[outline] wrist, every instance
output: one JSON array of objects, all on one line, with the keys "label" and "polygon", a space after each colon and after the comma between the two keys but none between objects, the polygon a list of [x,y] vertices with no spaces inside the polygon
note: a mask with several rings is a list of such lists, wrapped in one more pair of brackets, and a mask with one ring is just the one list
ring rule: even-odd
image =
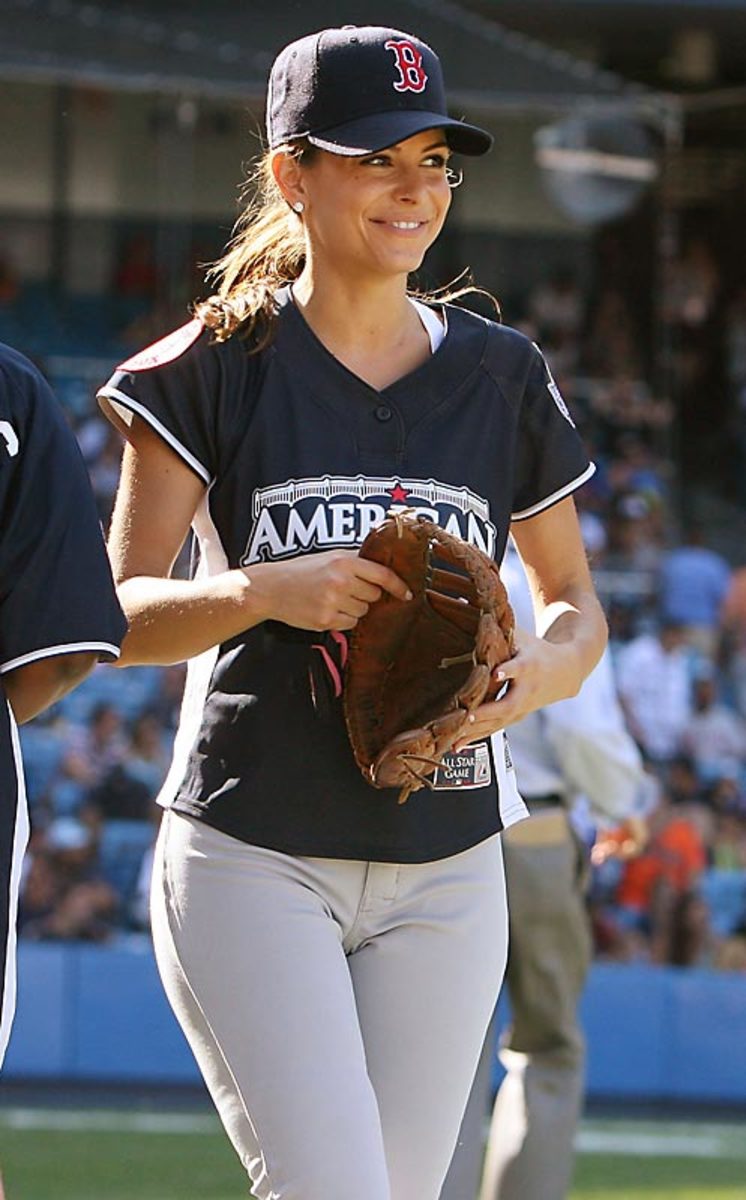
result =
[{"label": "wrist", "polygon": [[241,568],[229,573],[237,577],[233,585],[237,602],[253,625],[276,617],[276,605],[272,584],[273,564],[258,563],[246,568]]}]

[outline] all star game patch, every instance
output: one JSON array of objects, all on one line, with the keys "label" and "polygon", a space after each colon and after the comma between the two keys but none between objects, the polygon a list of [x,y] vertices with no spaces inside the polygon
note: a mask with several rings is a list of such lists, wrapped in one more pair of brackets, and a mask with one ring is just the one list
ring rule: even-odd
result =
[{"label": "all star game patch", "polygon": [[196,341],[204,328],[200,319],[194,319],[147,347],[119,365],[118,370],[135,371],[148,370],[176,360]]},{"label": "all star game patch", "polygon": [[489,742],[468,746],[457,752],[453,751],[445,755],[433,778],[433,790],[474,789],[491,785],[493,775],[491,753]]}]

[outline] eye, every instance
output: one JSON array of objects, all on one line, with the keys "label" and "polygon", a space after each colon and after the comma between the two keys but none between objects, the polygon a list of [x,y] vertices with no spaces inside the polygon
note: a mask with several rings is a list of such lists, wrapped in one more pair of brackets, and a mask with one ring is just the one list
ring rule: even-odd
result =
[{"label": "eye", "polygon": [[391,160],[389,155],[381,153],[381,154],[372,155],[361,159],[362,166],[382,166],[389,165]]},{"label": "eye", "polygon": [[432,166],[438,169],[444,169],[447,165],[449,156],[444,152],[435,152],[435,153],[428,154],[424,160],[424,165]]}]

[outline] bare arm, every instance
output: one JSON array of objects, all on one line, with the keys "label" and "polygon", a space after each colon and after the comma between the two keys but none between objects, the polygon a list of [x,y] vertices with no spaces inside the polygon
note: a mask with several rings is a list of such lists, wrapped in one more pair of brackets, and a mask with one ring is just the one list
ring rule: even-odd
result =
[{"label": "bare arm", "polygon": [[576,695],[584,679],[601,657],[607,638],[606,622],[593,586],[572,498],[567,498],[536,516],[515,523],[511,531],[525,568],[533,600],[538,636],[524,630],[516,630],[516,655],[499,669],[498,680],[509,681],[510,687],[501,699],[481,707],[475,715],[468,741],[473,741],[522,718],[530,712],[561,699]]},{"label": "bare arm", "polygon": [[76,652],[68,654],[52,656],[34,661],[6,673],[2,680],[16,720],[20,724],[27,722],[61,698],[79,684],[89,673],[97,661],[97,655],[89,652]]},{"label": "bare arm", "polygon": [[169,578],[205,489],[203,483],[167,444],[140,419],[135,419],[124,455],[122,474],[111,526],[109,550],[120,599],[130,625],[118,665],[177,662],[190,658],[265,620],[274,619],[306,629],[350,629],[384,588],[403,598],[407,588],[391,571],[377,563],[363,561],[355,552],[337,551],[225,571],[208,578],[187,581]]},{"label": "bare arm", "polygon": [[569,497],[534,517],[514,524],[511,531],[525,568],[532,596],[539,638],[557,650],[553,657],[557,665],[562,657],[562,672],[557,672],[551,688],[562,693],[551,697],[555,700],[576,694],[583,681],[599,660],[607,641],[607,626],[591,577],[573,498]]}]

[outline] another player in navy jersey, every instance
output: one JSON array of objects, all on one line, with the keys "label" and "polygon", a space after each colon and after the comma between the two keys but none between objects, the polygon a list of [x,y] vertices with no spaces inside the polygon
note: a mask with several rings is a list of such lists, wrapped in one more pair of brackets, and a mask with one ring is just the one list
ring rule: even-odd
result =
[{"label": "another player in navy jersey", "polygon": [[126,626],[115,592],[90,484],[75,438],[43,377],[29,361],[12,349],[0,344],[0,709],[0,778],[3,784],[0,805],[0,1065],[7,1047],[15,1003],[15,924],[21,863],[29,828],[17,725],[32,718],[79,683],[99,659],[116,659]]},{"label": "another player in navy jersey", "polygon": [[[102,405],[128,438],[109,545],[130,627],[122,663],[191,661],[173,765],[161,799],[167,808],[155,858],[152,913],[156,953],[165,986],[258,1200],[437,1200],[505,966],[507,922],[499,831],[525,815],[502,729],[528,711],[576,691],[602,651],[606,629],[587,569],[571,494],[593,470],[539,350],[520,334],[446,303],[427,303],[407,292],[407,281],[442,228],[450,204],[450,153],[484,154],[492,140],[483,130],[448,117],[438,57],[415,37],[392,29],[343,27],[308,36],[283,50],[271,70],[267,114],[269,149],[257,172],[258,191],[217,269],[218,292],[177,332],[123,364],[101,391]],[[407,504],[482,547],[499,561],[511,527],[532,581],[542,636],[521,634],[505,697],[479,709],[469,744],[439,770],[436,788],[397,805],[397,794],[368,787],[354,763],[340,706],[347,632],[385,590],[405,600],[407,587],[389,569],[358,556],[360,542],[392,504]],[[191,523],[199,546],[199,566],[189,582],[169,576]]]}]

